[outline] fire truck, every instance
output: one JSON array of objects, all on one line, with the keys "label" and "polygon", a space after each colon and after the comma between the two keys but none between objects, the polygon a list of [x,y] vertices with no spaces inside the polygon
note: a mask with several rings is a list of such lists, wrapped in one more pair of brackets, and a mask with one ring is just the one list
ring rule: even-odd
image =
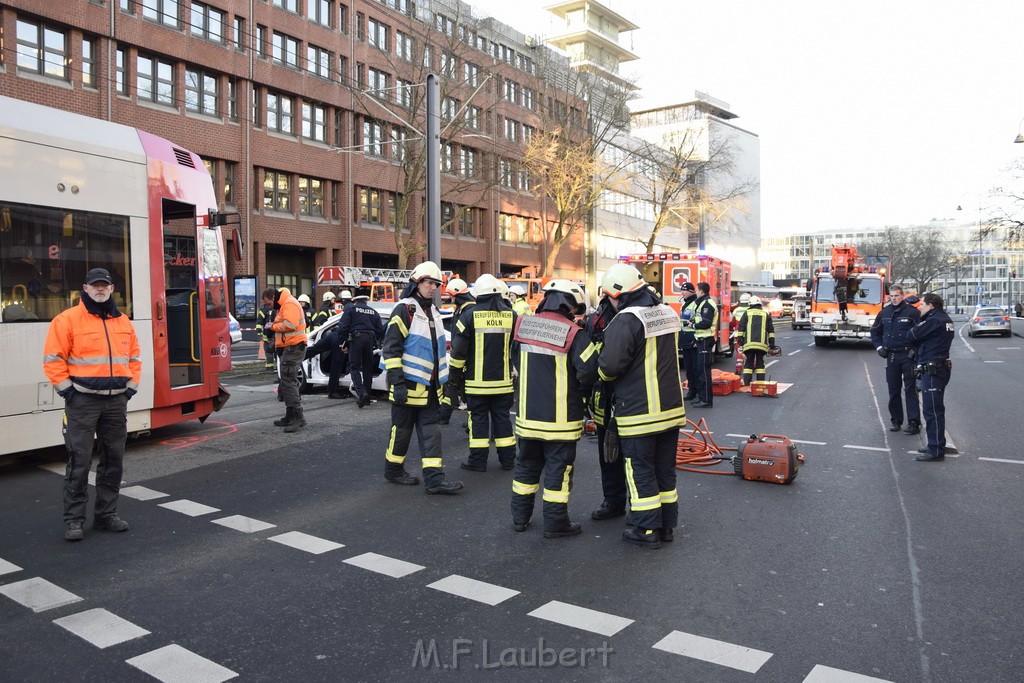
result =
[{"label": "fire truck", "polygon": [[858,253],[856,247],[845,244],[841,246],[833,245],[830,263],[816,269],[812,283],[810,323],[816,346],[825,346],[838,339],[866,339],[870,337],[870,329],[885,303],[885,298],[889,283],[888,258],[875,259],[870,263]]},{"label": "fire truck", "polygon": [[[317,268],[317,286],[327,289],[350,290],[354,296],[367,295],[370,301],[387,302],[397,302],[396,289],[399,294],[412,275],[412,269],[394,269],[368,268],[349,266],[328,266]],[[445,283],[452,277],[452,271],[441,271]],[[341,312],[342,303],[338,300],[335,312]]]},{"label": "fire truck", "polygon": [[707,282],[710,287],[710,297],[717,301],[720,313],[716,341],[716,355],[730,356],[735,352],[729,340],[731,319],[731,264],[717,257],[696,253],[661,252],[630,255],[619,259],[639,269],[645,280],[659,291],[665,303],[680,313],[682,307],[683,283]]}]

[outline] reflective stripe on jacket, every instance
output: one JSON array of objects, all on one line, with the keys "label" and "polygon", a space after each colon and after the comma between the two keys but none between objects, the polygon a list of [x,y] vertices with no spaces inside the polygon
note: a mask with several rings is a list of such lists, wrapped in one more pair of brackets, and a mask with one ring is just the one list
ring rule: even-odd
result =
[{"label": "reflective stripe on jacket", "polygon": [[759,307],[752,307],[747,310],[743,317],[739,321],[737,336],[738,341],[743,347],[744,351],[753,350],[767,351],[770,346],[774,346],[775,340],[774,326],[769,314]]},{"label": "reflective stripe on jacket", "polygon": [[511,366],[511,342],[516,315],[499,295],[488,295],[479,299],[474,305],[460,315],[453,329],[451,356],[451,368],[465,369],[464,380],[466,395],[494,395],[511,393],[513,389]]},{"label": "reflective stripe on jacket", "polygon": [[694,326],[696,339],[702,339],[716,336],[719,322],[719,310],[716,302],[708,296],[703,296],[698,298],[695,304]]},{"label": "reflective stripe on jacket", "polygon": [[74,386],[77,391],[100,395],[123,394],[126,389],[138,390],[141,379],[142,360],[139,342],[131,322],[124,313],[115,317],[101,318],[89,311],[81,300],[77,305],[60,313],[50,324],[44,346],[43,371],[58,392]]},{"label": "reflective stripe on jacket", "polygon": [[279,293],[278,303],[279,308],[270,329],[275,333],[275,347],[282,347],[292,346],[307,342],[306,329],[306,319],[305,312],[296,298],[292,296],[287,288],[282,288]]},{"label": "reflective stripe on jacket", "polygon": [[[420,385],[429,386],[435,380],[440,386],[448,382],[448,363],[447,338],[439,312],[435,306],[429,306],[431,318],[427,318],[422,305],[412,297],[399,300],[389,321],[380,365],[387,370],[402,368],[405,379]],[[395,335],[400,335],[401,344],[394,343],[399,340]],[[412,392],[410,392],[410,404],[412,404]]]}]

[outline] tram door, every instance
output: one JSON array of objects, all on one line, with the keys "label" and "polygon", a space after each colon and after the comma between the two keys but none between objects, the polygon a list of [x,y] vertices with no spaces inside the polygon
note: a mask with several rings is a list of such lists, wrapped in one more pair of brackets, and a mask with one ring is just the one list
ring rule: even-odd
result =
[{"label": "tram door", "polygon": [[197,225],[194,206],[163,198],[163,233],[164,275],[167,316],[167,331],[170,372],[170,386],[174,388],[202,383],[202,358],[200,304],[198,282]]}]

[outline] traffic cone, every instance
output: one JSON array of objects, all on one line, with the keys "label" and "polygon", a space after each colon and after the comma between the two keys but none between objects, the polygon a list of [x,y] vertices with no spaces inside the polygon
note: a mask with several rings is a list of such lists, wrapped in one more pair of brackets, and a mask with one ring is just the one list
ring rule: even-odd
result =
[{"label": "traffic cone", "polygon": [[744,365],[745,357],[743,353],[739,350],[738,343],[735,347],[736,362],[735,363],[735,374],[742,376]]},{"label": "traffic cone", "polygon": [[266,354],[263,340],[261,339],[259,344],[258,353],[258,358],[257,356],[258,361],[266,361]]}]

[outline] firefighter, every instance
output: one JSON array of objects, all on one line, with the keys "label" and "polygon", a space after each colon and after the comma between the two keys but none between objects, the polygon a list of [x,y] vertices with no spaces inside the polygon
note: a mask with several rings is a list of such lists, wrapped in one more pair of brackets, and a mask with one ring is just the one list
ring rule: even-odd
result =
[{"label": "firefighter", "polygon": [[369,296],[364,294],[353,297],[353,305],[346,308],[338,325],[338,343],[348,339],[349,347],[349,364],[351,371],[351,387],[358,400],[357,406],[361,409],[370,403],[374,364],[373,350],[384,336],[384,327],[379,314],[367,304]]},{"label": "firefighter", "polygon": [[751,293],[743,293],[740,297],[739,302],[733,310],[731,324],[730,322],[731,332],[730,339],[734,340],[738,337],[739,321],[749,308],[751,297]]},{"label": "firefighter", "polygon": [[886,359],[886,377],[888,392],[888,407],[891,422],[890,431],[896,432],[901,430],[904,416],[904,400],[906,404],[907,427],[903,430],[909,434],[918,434],[920,430],[920,409],[914,372],[915,364],[911,354],[913,346],[908,338],[910,330],[920,322],[921,314],[905,296],[903,288],[898,285],[891,285],[888,289],[890,300],[876,318],[870,329],[871,340],[879,355]]},{"label": "firefighter", "polygon": [[427,260],[414,268],[409,281],[393,310],[386,330],[382,349],[381,364],[386,371],[392,410],[392,428],[386,455],[385,480],[400,485],[417,485],[420,480],[406,472],[404,465],[414,428],[418,438],[426,493],[433,494],[455,494],[464,488],[463,482],[446,480],[442,462],[441,432],[438,422],[438,410],[444,384],[448,382],[448,359],[446,335],[439,312],[433,302],[433,295],[442,281],[441,271],[435,263]]},{"label": "firefighter", "polygon": [[690,323],[694,333],[698,355],[697,386],[697,394],[691,405],[696,408],[713,408],[713,396],[711,375],[719,320],[718,304],[710,296],[710,285],[706,282],[698,282],[697,287],[699,294],[694,304],[695,313]]},{"label": "firefighter", "polygon": [[513,399],[513,386],[511,352],[511,341],[516,315],[502,296],[502,289],[493,275],[485,274],[478,278],[472,290],[476,303],[461,314],[454,324],[451,353],[451,375],[449,384],[465,392],[469,411],[469,460],[460,464],[463,469],[481,472],[486,471],[490,442],[493,437],[499,462],[503,469],[511,471],[515,460],[515,440],[510,415]]},{"label": "firefighter", "polygon": [[946,444],[945,429],[944,390],[950,379],[952,363],[949,357],[950,348],[955,336],[955,325],[944,309],[943,299],[935,293],[927,293],[923,296],[921,321],[908,333],[908,340],[916,349],[916,373],[918,381],[917,387],[921,394],[927,441],[927,447],[920,449],[916,460],[926,462],[944,460]]},{"label": "firefighter", "polygon": [[[619,458],[609,462],[605,457],[604,440],[606,432],[606,417],[610,412],[612,396],[603,382],[596,381],[589,396],[589,407],[596,426],[597,443],[603,496],[603,500],[599,508],[592,511],[591,518],[597,522],[625,515],[627,495],[626,479],[623,459]],[[603,342],[605,329],[614,316],[616,311],[607,296],[602,296],[595,311],[586,321],[585,328],[598,349]]]},{"label": "firefighter", "polygon": [[686,422],[676,354],[680,320],[672,308],[661,303],[648,291],[641,273],[631,265],[619,263],[609,268],[602,281],[602,289],[618,312],[606,329],[599,360],[599,378],[613,389],[614,399],[607,427],[606,457],[614,460],[620,450],[625,459],[625,468],[630,498],[630,510],[623,539],[644,548],[659,549],[662,542],[672,541],[678,520],[678,499],[675,468],[678,431]]},{"label": "firefighter", "polygon": [[321,307],[312,315],[312,325],[311,332],[324,325],[331,316],[334,315],[334,301],[336,296],[333,292],[329,291],[323,294]]},{"label": "firefighter", "polygon": [[305,294],[297,296],[297,300],[301,306],[305,320],[307,333],[311,331],[314,312],[311,307],[311,300],[309,296]]},{"label": "firefighter", "polygon": [[307,345],[306,322],[301,306],[296,298],[292,296],[287,288],[275,289],[271,287],[264,290],[262,294],[262,302],[273,306],[276,313],[274,321],[268,328],[275,333],[275,347],[280,358],[280,371],[279,394],[286,405],[286,416],[275,421],[273,425],[285,427],[284,432],[292,433],[301,430],[306,424],[301,406],[300,383],[298,373],[300,364],[304,358]]},{"label": "firefighter", "polygon": [[684,397],[684,401],[692,401],[697,397],[701,376],[701,370],[699,366],[700,357],[698,351],[694,328],[691,323],[696,315],[696,309],[695,305],[697,298],[694,285],[690,282],[686,282],[681,285],[683,292],[680,315],[682,324],[679,340],[679,351],[682,357],[687,383],[687,391]]},{"label": "firefighter", "polygon": [[256,332],[263,342],[265,355],[265,367],[268,369],[276,369],[275,357],[274,334],[270,331],[269,326],[273,321],[275,313],[272,306],[263,304],[257,314],[257,323],[255,327]]},{"label": "firefighter", "polygon": [[353,301],[353,296],[351,291],[346,289],[341,291],[340,296],[335,301],[335,313],[343,312]]},{"label": "firefighter", "polygon": [[765,355],[769,349],[775,347],[775,333],[772,318],[762,308],[762,301],[756,296],[749,296],[748,301],[748,309],[740,320],[737,335],[738,350],[742,351],[746,357],[743,372],[743,384],[748,387],[752,380],[765,381]]},{"label": "firefighter", "polygon": [[[446,293],[453,298],[456,308],[453,314],[453,320],[457,321],[462,313],[473,305],[475,300],[467,283],[462,278],[454,278],[446,285]],[[450,423],[450,419],[454,409],[463,402],[461,392],[450,382],[445,385],[445,394],[439,410],[439,424],[446,425]]]},{"label": "firefighter", "polygon": [[574,322],[574,317],[585,313],[585,297],[579,285],[562,279],[550,281],[544,288],[545,294],[534,315],[517,318],[515,332],[518,362],[519,405],[516,415],[516,434],[519,439],[519,452],[512,487],[511,513],[515,532],[526,531],[532,517],[536,493],[543,483],[543,528],[545,538],[566,537],[582,533],[581,524],[569,520],[568,505],[577,443],[583,432],[583,398],[596,376],[598,350],[586,333]]},{"label": "firefighter", "polygon": [[530,315],[532,312],[528,303],[525,298],[526,296],[526,290],[520,285],[513,285],[508,290],[511,297],[512,309],[518,316]]}]

